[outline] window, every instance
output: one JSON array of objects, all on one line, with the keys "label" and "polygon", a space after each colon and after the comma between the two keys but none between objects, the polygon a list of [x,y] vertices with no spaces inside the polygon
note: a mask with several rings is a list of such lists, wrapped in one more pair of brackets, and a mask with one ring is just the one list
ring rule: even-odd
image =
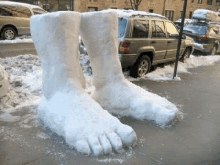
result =
[{"label": "window", "polygon": [[0,16],[12,16],[12,11],[11,7],[7,6],[0,6]]},{"label": "window", "polygon": [[148,38],[149,28],[149,21],[134,21],[133,32],[132,37],[135,38]]},{"label": "window", "polygon": [[169,20],[173,21],[174,13],[174,11],[167,10],[165,11],[165,15]]},{"label": "window", "polygon": [[190,11],[189,15],[189,19],[192,19],[192,11]]},{"label": "window", "polygon": [[30,18],[32,14],[31,13],[29,8],[25,7],[16,6],[12,8],[12,11],[13,17],[23,17]]},{"label": "window", "polygon": [[88,7],[88,11],[90,12],[94,11],[98,11],[98,8],[96,7]]},{"label": "window", "polygon": [[123,18],[118,18],[118,37],[120,38],[124,36],[127,23],[127,20]]},{"label": "window", "polygon": [[220,0],[216,0],[216,5],[219,6],[220,6]]},{"label": "window", "polygon": [[32,10],[34,14],[34,15],[46,13],[47,12],[43,10],[38,8],[33,8]]},{"label": "window", "polygon": [[112,3],[116,3],[116,0],[112,0]]},{"label": "window", "polygon": [[166,22],[167,32],[169,36],[174,36],[175,37],[179,36],[179,33],[174,25],[170,22]]},{"label": "window", "polygon": [[161,21],[152,21],[152,37],[163,38],[165,38],[165,30],[164,23]]},{"label": "window", "polygon": [[201,4],[202,4],[202,0],[198,0],[198,3]]},{"label": "window", "polygon": [[210,5],[212,5],[212,0],[207,0],[207,4]]},{"label": "window", "polygon": [[149,9],[149,12],[152,13],[155,11],[153,9]]}]

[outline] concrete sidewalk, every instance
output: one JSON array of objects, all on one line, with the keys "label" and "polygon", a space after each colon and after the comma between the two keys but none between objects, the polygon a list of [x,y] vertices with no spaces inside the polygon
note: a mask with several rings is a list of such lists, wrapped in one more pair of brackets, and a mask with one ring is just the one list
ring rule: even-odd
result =
[{"label": "concrete sidewalk", "polygon": [[[139,121],[129,118],[120,118],[122,122],[133,127],[137,134],[138,138],[138,145],[132,149],[127,149],[123,154],[114,154],[105,156],[95,157],[91,156],[87,157],[76,153],[73,149],[69,149],[65,143],[64,139],[46,129],[45,131],[41,126],[27,128],[24,123],[18,122],[0,122],[0,164],[5,165],[18,164],[33,165],[38,164],[42,165],[59,164],[90,165],[107,164],[152,165],[164,164],[175,165],[207,165],[220,164],[220,100],[220,61],[214,65],[210,66],[204,66],[189,70],[192,74],[180,74],[182,81],[158,82],[147,80],[134,81],[134,83],[142,87],[146,88],[150,91],[168,99],[179,107],[186,115],[183,121],[176,123],[170,128],[162,129],[148,122]],[[12,115],[24,117],[32,114],[36,116],[35,106],[24,108]],[[34,121],[29,121],[34,125]]]}]

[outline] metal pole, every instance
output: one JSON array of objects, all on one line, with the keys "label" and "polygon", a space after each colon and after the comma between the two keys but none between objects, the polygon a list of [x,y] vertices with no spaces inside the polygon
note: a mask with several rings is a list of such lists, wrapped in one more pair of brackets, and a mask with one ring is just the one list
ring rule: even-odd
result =
[{"label": "metal pole", "polygon": [[187,4],[187,0],[184,0],[183,13],[181,23],[180,34],[179,35],[178,44],[176,56],[175,68],[174,69],[173,80],[174,78],[175,77],[176,77],[177,68],[178,64],[179,56],[180,49],[182,37],[183,28],[185,19],[186,8]]},{"label": "metal pole", "polygon": [[164,16],[165,14],[165,6],[166,0],[164,0],[163,11],[162,15]]}]

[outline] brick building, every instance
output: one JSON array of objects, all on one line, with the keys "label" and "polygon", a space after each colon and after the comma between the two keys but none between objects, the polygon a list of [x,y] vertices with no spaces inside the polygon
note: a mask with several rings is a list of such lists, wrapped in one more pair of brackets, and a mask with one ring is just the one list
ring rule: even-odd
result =
[{"label": "brick building", "polygon": [[[131,9],[130,0],[13,0],[11,1],[24,2],[38,5],[49,11],[66,10],[71,10],[71,7],[73,7],[73,10],[81,12],[92,11],[97,11],[110,8],[119,9]],[[184,0],[142,0],[141,5],[140,3],[139,9],[140,11],[155,12],[153,13],[163,14],[163,9],[164,11],[164,15],[168,17],[170,20],[174,21],[180,18],[182,12]],[[188,0],[188,2],[186,14],[186,18],[191,18],[193,13],[196,9],[209,9],[213,11],[217,11],[220,7],[220,0]],[[73,1],[73,5],[71,5],[72,3]],[[164,7],[164,3],[165,1],[165,5]]]}]

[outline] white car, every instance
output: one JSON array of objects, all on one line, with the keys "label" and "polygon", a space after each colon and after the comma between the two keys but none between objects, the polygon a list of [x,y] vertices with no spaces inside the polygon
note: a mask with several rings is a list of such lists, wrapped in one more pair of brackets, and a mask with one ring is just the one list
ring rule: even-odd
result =
[{"label": "white car", "polygon": [[6,95],[7,92],[9,87],[8,77],[8,73],[7,73],[2,65],[0,65],[0,98]]}]

